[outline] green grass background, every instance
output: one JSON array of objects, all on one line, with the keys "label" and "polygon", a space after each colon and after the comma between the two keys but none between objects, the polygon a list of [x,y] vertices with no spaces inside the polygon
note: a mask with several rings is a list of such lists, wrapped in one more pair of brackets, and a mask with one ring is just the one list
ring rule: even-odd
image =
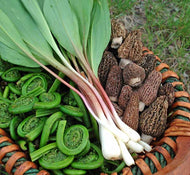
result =
[{"label": "green grass background", "polygon": [[112,18],[123,18],[127,19],[130,30],[139,28],[143,31],[143,35],[142,39],[145,47],[147,47],[162,59],[166,63],[170,66],[170,68],[174,71],[179,75],[186,86],[187,91],[190,92],[190,0],[109,0],[111,15]]}]

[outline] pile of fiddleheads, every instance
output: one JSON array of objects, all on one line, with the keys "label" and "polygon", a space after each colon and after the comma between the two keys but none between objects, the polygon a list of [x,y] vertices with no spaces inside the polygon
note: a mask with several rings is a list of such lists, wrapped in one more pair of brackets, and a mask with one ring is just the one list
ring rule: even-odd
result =
[{"label": "pile of fiddleheads", "polygon": [[[104,165],[105,161],[102,155],[98,139],[98,130],[96,122],[90,116],[80,97],[73,91],[65,87],[61,86],[59,81],[44,73],[43,73],[41,69],[31,68],[13,67],[10,65],[1,69],[0,112],[0,128],[3,128],[10,133],[10,137],[19,145],[22,150],[29,153],[30,159],[41,167],[51,172],[51,174],[87,174],[95,172],[102,172],[105,168],[108,162]],[[63,73],[58,74],[64,78]],[[74,85],[72,81],[68,83]]]}]

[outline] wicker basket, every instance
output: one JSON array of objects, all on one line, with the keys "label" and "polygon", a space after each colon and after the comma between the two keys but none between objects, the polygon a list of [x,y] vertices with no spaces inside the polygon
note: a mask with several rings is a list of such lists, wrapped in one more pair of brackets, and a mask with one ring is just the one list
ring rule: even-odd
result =
[{"label": "wicker basket", "polygon": [[[147,175],[155,174],[153,175],[190,175],[190,165],[189,167],[190,159],[190,95],[184,91],[184,87],[183,83],[179,81],[178,75],[174,72],[170,70],[168,65],[160,62],[162,61],[156,56],[158,63],[156,70],[162,72],[162,83],[168,82],[172,83],[175,89],[175,100],[172,106],[170,111],[171,115],[169,117],[170,121],[166,130],[161,140],[152,143],[153,149],[151,153],[146,153],[142,155],[139,155],[139,157],[136,161],[136,165],[131,167],[127,167],[122,170],[122,175],[133,175],[131,174],[140,175],[142,174]],[[12,141],[4,130],[0,129],[0,163],[5,165],[5,169],[9,174],[20,175],[24,174],[26,175],[32,173],[38,175],[48,175],[49,173],[44,170],[38,170],[35,164],[27,160],[27,155],[19,150],[19,147],[15,144]],[[143,47],[143,55],[154,53],[150,51],[147,48]],[[112,175],[117,175],[117,173],[112,173]],[[106,175],[105,173],[101,173],[101,175]]]}]

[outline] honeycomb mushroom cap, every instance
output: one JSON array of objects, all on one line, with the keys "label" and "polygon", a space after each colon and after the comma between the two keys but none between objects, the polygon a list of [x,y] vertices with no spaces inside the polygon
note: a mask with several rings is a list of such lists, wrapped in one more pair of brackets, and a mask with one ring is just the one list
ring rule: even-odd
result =
[{"label": "honeycomb mushroom cap", "polygon": [[104,88],[106,83],[107,77],[111,67],[114,65],[118,65],[117,61],[115,57],[112,52],[106,51],[104,53],[101,61],[98,68],[98,76],[101,83]]},{"label": "honeycomb mushroom cap", "polygon": [[123,122],[124,122],[129,126],[135,130],[139,129],[138,128],[139,114],[139,96],[137,91],[134,91],[132,94],[130,99],[124,112],[123,119],[122,118]]},{"label": "honeycomb mushroom cap", "polygon": [[145,70],[141,67],[134,63],[131,63],[127,64],[123,70],[123,76],[124,84],[131,85],[129,86],[135,87],[139,86],[144,81],[145,77]]},{"label": "honeycomb mushroom cap", "polygon": [[158,137],[162,135],[165,130],[167,121],[167,114],[168,104],[167,97],[165,96],[160,96],[146,109],[140,114],[139,121],[139,128],[141,132],[147,135],[149,135],[153,137]]},{"label": "honeycomb mushroom cap", "polygon": [[123,108],[122,110],[121,107],[116,103],[112,102],[113,106],[115,109],[119,117],[122,117],[124,110],[123,112]]},{"label": "honeycomb mushroom cap", "polygon": [[118,104],[120,107],[120,109],[121,107],[124,111],[125,109],[126,108],[132,94],[132,88],[128,85],[124,85],[121,90],[118,100]]},{"label": "honeycomb mushroom cap", "polygon": [[122,76],[122,71],[120,67],[116,65],[115,65],[113,66],[112,66],[109,73],[108,74],[108,75],[106,83],[105,90],[111,101],[116,102],[120,93],[123,83]]},{"label": "honeycomb mushroom cap", "polygon": [[158,92],[158,96],[166,95],[166,98],[167,96],[169,106],[171,106],[173,104],[175,97],[175,90],[172,84],[171,83],[167,83],[162,86],[160,88]]},{"label": "honeycomb mushroom cap", "polygon": [[141,60],[142,58],[142,45],[143,47],[141,40],[141,34],[140,30],[136,30],[131,32],[130,32],[128,36],[125,39],[121,46],[119,47],[118,52],[118,57],[122,59],[128,59],[134,62],[137,62]]},{"label": "honeycomb mushroom cap", "polygon": [[155,69],[156,65],[156,61],[157,61],[155,56],[151,54],[148,54],[144,56],[137,64],[142,67],[144,68],[146,76],[148,76],[150,73],[151,72]]},{"label": "honeycomb mushroom cap", "polygon": [[162,81],[162,74],[159,72],[155,70],[153,70],[148,76],[144,83],[138,90],[140,98],[140,102],[141,101],[147,106],[148,106],[156,99],[158,92],[158,90]]},{"label": "honeycomb mushroom cap", "polygon": [[123,40],[126,36],[127,32],[127,31],[123,22],[120,21],[115,19],[112,19],[111,22],[111,39],[115,38],[122,37]]}]

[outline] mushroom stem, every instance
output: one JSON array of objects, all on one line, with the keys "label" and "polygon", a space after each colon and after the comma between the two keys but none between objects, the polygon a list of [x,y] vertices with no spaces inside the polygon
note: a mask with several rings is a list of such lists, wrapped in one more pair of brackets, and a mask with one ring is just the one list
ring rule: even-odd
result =
[{"label": "mushroom stem", "polygon": [[132,61],[128,59],[121,58],[119,63],[119,67],[122,69],[124,69],[124,68],[127,64],[132,63]]},{"label": "mushroom stem", "polygon": [[141,135],[141,140],[148,144],[150,144],[153,139],[153,137],[149,135],[147,135],[143,133]]},{"label": "mushroom stem", "polygon": [[142,112],[143,111],[145,107],[145,102],[144,104],[141,100],[139,103],[139,111]]},{"label": "mushroom stem", "polygon": [[119,47],[122,43],[122,39],[123,41],[122,37],[116,37],[114,38],[113,38],[111,46],[111,48],[115,49],[119,48]]}]

